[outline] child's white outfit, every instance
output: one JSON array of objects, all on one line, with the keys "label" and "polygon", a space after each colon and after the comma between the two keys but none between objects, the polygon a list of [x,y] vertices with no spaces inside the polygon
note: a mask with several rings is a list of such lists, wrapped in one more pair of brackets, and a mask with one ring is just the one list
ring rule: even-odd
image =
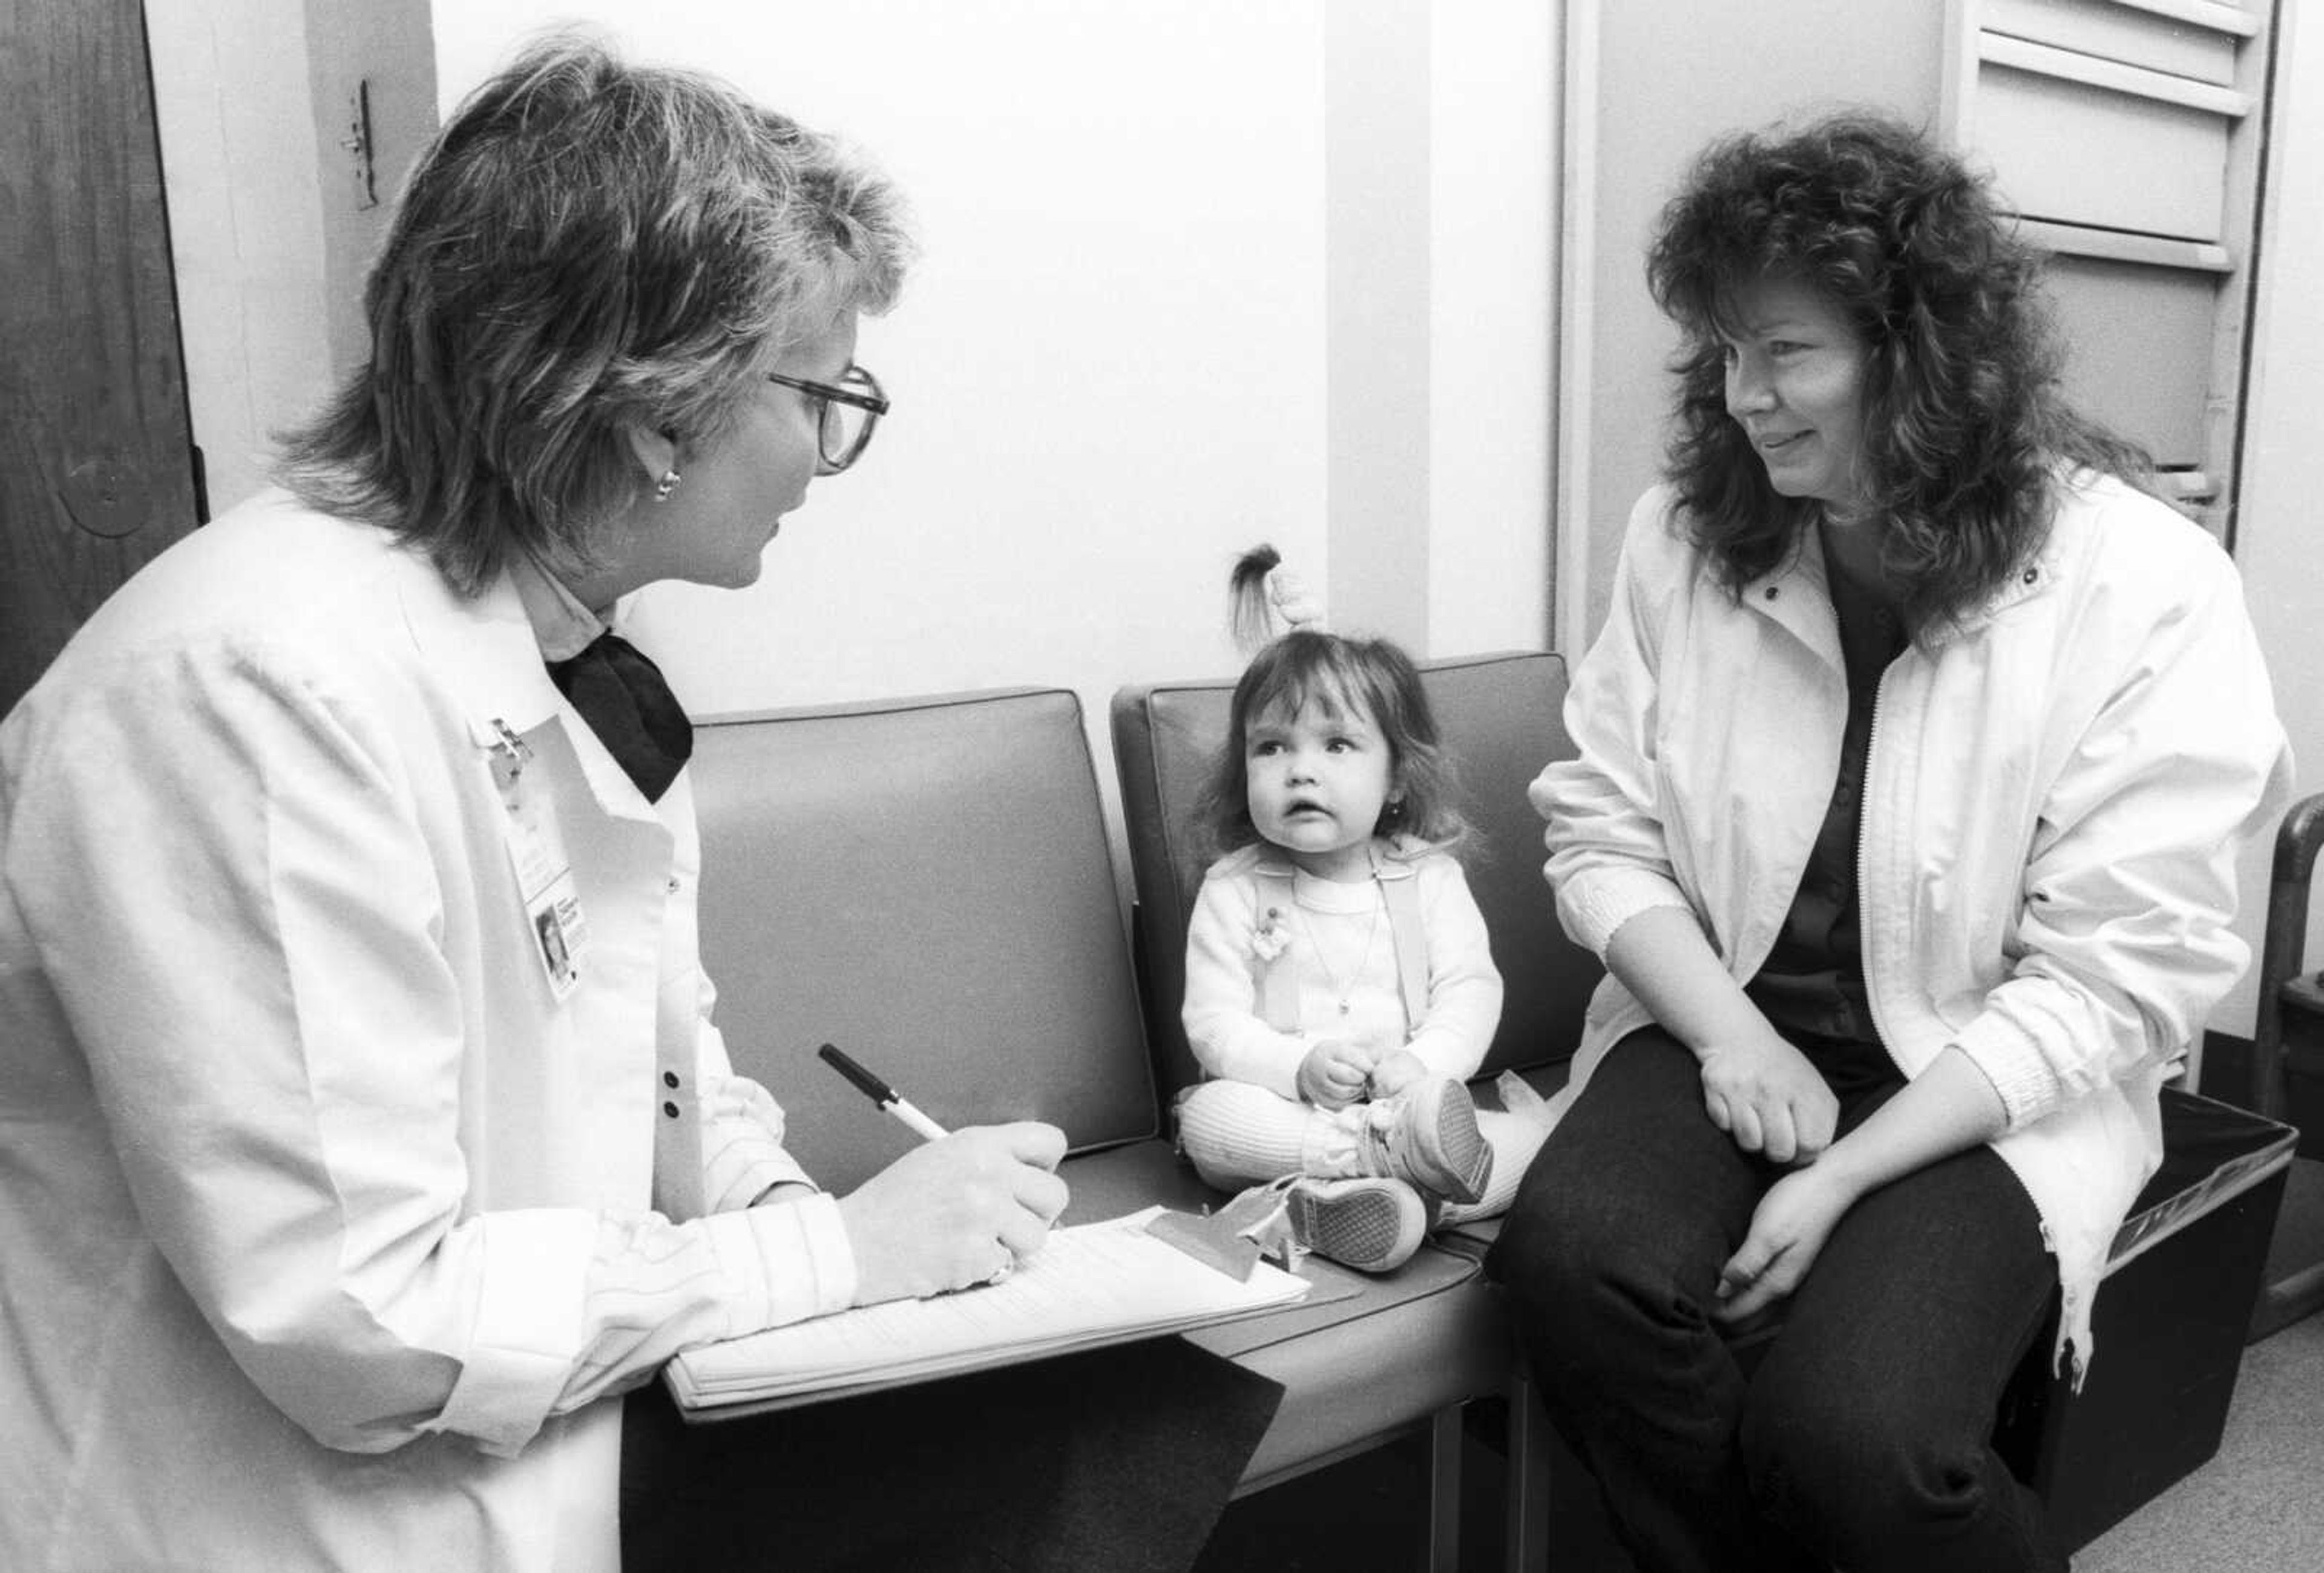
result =
[{"label": "child's white outfit", "polygon": [[[1407,1049],[1436,1076],[1463,1081],[1477,1072],[1499,1021],[1503,990],[1483,921],[1457,861],[1446,855],[1383,839],[1372,843],[1375,878],[1351,884],[1323,880],[1297,870],[1281,851],[1261,843],[1222,857],[1207,871],[1190,923],[1182,1023],[1208,1078],[1178,1096],[1178,1143],[1207,1182],[1230,1190],[1296,1174],[1320,1177],[1362,1175],[1366,1125],[1379,1111],[1362,1102],[1332,1112],[1305,1102],[1297,1092],[1297,1070],[1315,1043],[1339,1038],[1385,1054]],[[1443,1222],[1503,1212],[1547,1131],[1537,1118],[1480,1110],[1477,1124],[1494,1157],[1482,1199],[1445,1208]]]}]

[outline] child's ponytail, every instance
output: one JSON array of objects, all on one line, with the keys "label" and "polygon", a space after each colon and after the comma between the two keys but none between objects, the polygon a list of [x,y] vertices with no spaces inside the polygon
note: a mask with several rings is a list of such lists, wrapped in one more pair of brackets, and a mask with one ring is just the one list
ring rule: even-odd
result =
[{"label": "child's ponytail", "polygon": [[1270,543],[1261,543],[1242,553],[1236,562],[1230,578],[1230,631],[1238,648],[1248,658],[1284,634],[1297,628],[1323,629],[1323,604],[1293,570],[1281,567],[1281,556]]}]

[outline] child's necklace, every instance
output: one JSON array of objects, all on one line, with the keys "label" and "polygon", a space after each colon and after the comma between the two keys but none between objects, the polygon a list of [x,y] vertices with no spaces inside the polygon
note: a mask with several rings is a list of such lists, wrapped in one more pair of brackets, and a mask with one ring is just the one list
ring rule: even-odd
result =
[{"label": "child's necklace", "polygon": [[1331,966],[1320,939],[1296,897],[1291,904],[1314,953],[1317,969],[1323,974],[1328,991],[1335,996],[1337,1013],[1343,1018],[1351,1013],[1352,992],[1362,977],[1376,936],[1383,904],[1376,869],[1370,886],[1374,899],[1363,944],[1343,985]]}]

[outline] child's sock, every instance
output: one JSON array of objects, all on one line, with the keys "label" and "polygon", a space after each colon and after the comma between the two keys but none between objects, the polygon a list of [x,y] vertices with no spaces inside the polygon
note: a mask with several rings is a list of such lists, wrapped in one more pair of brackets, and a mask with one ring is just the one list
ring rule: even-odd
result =
[{"label": "child's sock", "polygon": [[1480,1200],[1472,1204],[1449,1204],[1441,1210],[1439,1224],[1458,1224],[1500,1215],[1509,1208],[1526,1171],[1552,1128],[1529,1111],[1523,1114],[1480,1109],[1475,1115],[1481,1135],[1493,1151],[1493,1161],[1489,1181]]},{"label": "child's sock", "polygon": [[1231,1191],[1250,1183],[1288,1173],[1308,1171],[1305,1135],[1313,1112],[1262,1088],[1228,1081],[1206,1082],[1181,1096],[1175,1106],[1177,1143],[1208,1183]]},{"label": "child's sock", "polygon": [[1334,1111],[1311,1106],[1304,1126],[1296,1170],[1309,1176],[1331,1178],[1354,1177],[1364,1173],[1362,1133],[1368,1106],[1359,1103]]},{"label": "child's sock", "polygon": [[1545,1133],[1556,1124],[1568,1100],[1564,1094],[1554,1098],[1545,1097],[1514,1070],[1504,1070],[1495,1078],[1494,1090],[1505,1112],[1539,1125]]}]

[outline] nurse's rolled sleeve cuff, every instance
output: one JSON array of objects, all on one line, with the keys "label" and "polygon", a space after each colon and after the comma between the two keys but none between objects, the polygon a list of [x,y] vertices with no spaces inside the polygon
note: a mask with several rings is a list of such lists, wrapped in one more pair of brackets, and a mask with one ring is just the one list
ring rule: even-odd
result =
[{"label": "nurse's rolled sleeve cuff", "polygon": [[1990,1012],[1968,1023],[1953,1042],[1986,1076],[2003,1102],[2009,1129],[2015,1130],[2048,1114],[2062,1100],[2060,1079],[2030,1035],[2002,1015]]},{"label": "nurse's rolled sleeve cuff", "polygon": [[1622,925],[1642,911],[1665,906],[1693,911],[1682,890],[1667,876],[1649,870],[1634,868],[1598,868],[1569,876],[1558,891],[1558,906],[1569,936],[1602,961],[1614,936]]},{"label": "nurse's rolled sleeve cuff", "polygon": [[738,1290],[728,1336],[737,1336],[844,1309],[853,1303],[857,1286],[857,1267],[835,1198],[821,1193],[794,1200],[718,1215],[704,1221],[717,1243],[720,1255]]},{"label": "nurse's rolled sleeve cuff", "polygon": [[712,1213],[744,1208],[773,1187],[788,1184],[814,1185],[804,1169],[772,1135],[761,1130],[747,1129],[721,1133],[724,1138],[708,1156],[705,1167],[705,1195],[706,1207]]},{"label": "nurse's rolled sleeve cuff", "polygon": [[484,1263],[472,1337],[455,1388],[428,1430],[448,1431],[472,1438],[484,1451],[499,1457],[513,1457],[535,1435],[567,1382],[583,1341],[585,1283],[597,1238],[595,1215],[569,1209],[534,1209],[485,1215],[481,1220]]}]

